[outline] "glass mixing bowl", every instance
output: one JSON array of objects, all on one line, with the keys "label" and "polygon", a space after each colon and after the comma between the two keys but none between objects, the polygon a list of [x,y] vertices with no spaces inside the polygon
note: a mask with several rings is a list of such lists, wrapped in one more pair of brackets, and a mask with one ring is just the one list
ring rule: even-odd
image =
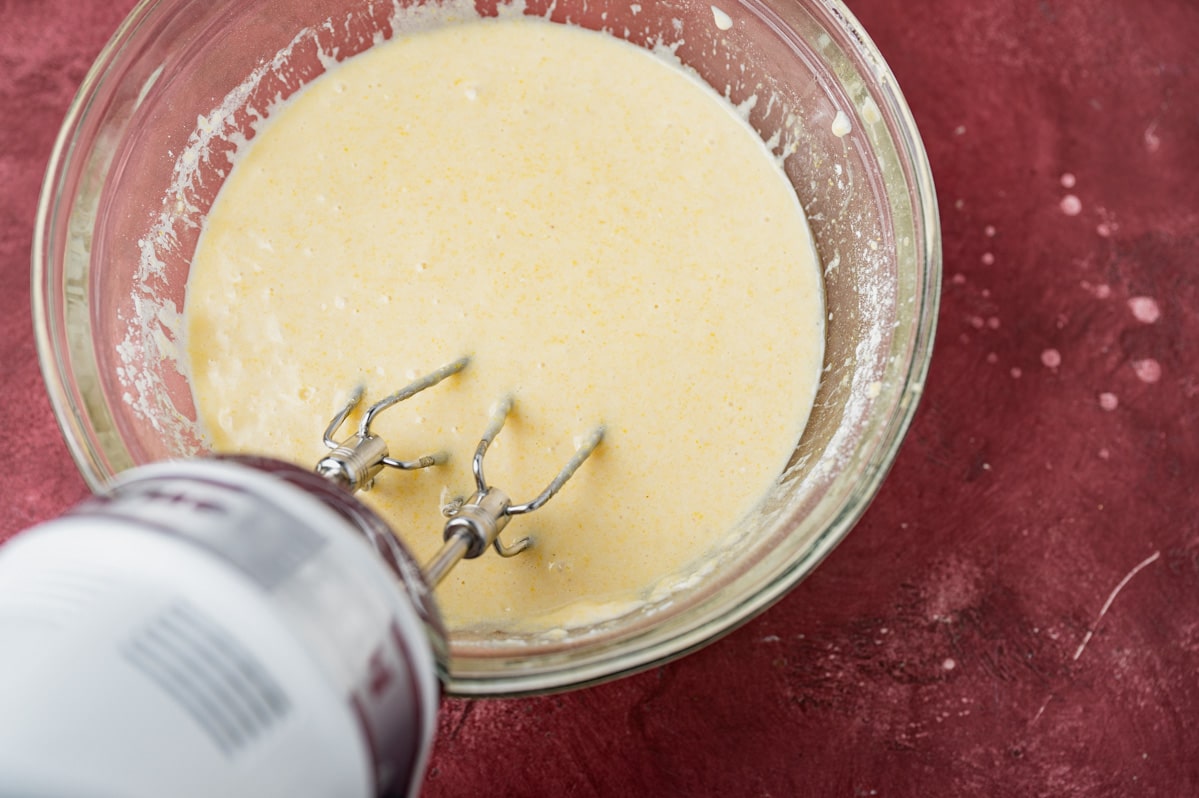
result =
[{"label": "glass mixing bowl", "polygon": [[[639,6],[601,0],[537,1],[522,11],[608,32],[646,48],[666,47],[742,110],[777,153],[805,208],[823,264],[828,317],[825,368],[813,414],[793,457],[759,510],[680,580],[686,587],[648,600],[640,609],[596,626],[548,635],[453,634],[447,686],[456,695],[495,695],[561,689],[607,679],[679,656],[719,636],[766,608],[812,570],[862,515],[892,462],[920,395],[930,356],[939,294],[941,252],[933,181],[915,124],[886,64],[850,12],[837,0],[719,0],[643,0]],[[342,60],[396,33],[392,5],[363,0],[146,0],[133,11],[98,58],[72,104],[49,165],[38,214],[32,274],[36,333],[41,363],[55,413],[81,473],[94,490],[131,465],[204,452],[185,374],[176,366],[175,337],[191,258],[202,221],[228,168],[227,157],[263,109]],[[464,15],[496,13],[494,0],[481,0]],[[417,24],[435,24],[434,17],[417,15]]]}]

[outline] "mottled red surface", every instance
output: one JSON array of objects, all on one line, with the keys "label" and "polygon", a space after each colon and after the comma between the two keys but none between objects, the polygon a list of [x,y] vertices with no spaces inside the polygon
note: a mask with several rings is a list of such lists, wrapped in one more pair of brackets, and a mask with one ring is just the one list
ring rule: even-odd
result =
[{"label": "mottled red surface", "polygon": [[[1199,6],[1189,0],[1039,0],[855,0],[851,5],[894,68],[923,133],[937,181],[944,229],[945,286],[936,353],[922,406],[893,472],[861,524],[810,579],[764,615],[722,641],[669,666],[585,691],[538,699],[444,703],[427,795],[842,795],[1182,796],[1199,794],[1199,353],[1199,109]],[[86,67],[131,5],[130,0],[10,0],[0,5],[0,446],[5,455],[0,539],[66,508],[86,493],[60,439],[41,385],[31,337],[27,272],[37,190],[56,130]]]}]

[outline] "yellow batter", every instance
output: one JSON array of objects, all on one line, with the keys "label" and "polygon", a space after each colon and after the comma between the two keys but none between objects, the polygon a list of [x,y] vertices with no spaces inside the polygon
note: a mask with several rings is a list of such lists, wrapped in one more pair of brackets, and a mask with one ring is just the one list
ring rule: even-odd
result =
[{"label": "yellow batter", "polygon": [[569,458],[578,439],[602,421],[607,438],[561,493],[539,512],[513,520],[503,538],[535,537],[535,548],[511,560],[489,554],[457,566],[437,592],[450,627],[544,628],[616,614],[709,549],[758,501],[789,459],[813,401],[824,351],[821,284],[808,229],[793,191],[757,136],[714,91],[674,65],[607,35],[533,19],[467,22],[381,44],[333,69],[284,105],[240,156],[207,221],[192,269],[185,312],[192,385],[202,423],[215,450],[266,453],[310,465],[325,453],[319,435],[355,384],[365,383],[368,403],[462,354],[473,357],[466,371],[381,415],[374,427],[400,459],[448,449],[449,463],[419,472],[385,471],[365,498],[386,516],[423,561],[440,546],[443,502],[473,491],[470,457],[496,400],[511,392],[516,408],[487,458],[488,479],[519,503],[533,498]]}]

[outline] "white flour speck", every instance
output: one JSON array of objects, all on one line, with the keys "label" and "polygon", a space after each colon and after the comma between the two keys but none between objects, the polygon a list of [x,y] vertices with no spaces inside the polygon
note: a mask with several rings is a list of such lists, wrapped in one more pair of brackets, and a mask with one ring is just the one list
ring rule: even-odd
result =
[{"label": "white flour speck", "polygon": [[831,132],[839,138],[846,136],[852,131],[852,124],[850,119],[843,110],[838,110],[831,127]]},{"label": "white flour speck", "polygon": [[1075,194],[1069,194],[1062,198],[1060,205],[1062,212],[1069,216],[1077,216],[1081,211],[1082,207],[1080,199]]},{"label": "white flour speck", "polygon": [[1044,366],[1051,369],[1055,369],[1061,365],[1062,360],[1060,352],[1055,349],[1052,348],[1044,350],[1041,354],[1041,360]]},{"label": "white flour speck", "polygon": [[713,5],[711,9],[716,27],[720,30],[724,31],[732,28],[733,24],[732,20],[727,13]]}]

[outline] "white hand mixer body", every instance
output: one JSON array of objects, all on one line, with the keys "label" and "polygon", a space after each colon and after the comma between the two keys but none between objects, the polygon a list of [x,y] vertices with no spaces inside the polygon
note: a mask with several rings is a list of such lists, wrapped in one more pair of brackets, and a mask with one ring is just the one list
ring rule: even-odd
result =
[{"label": "white hand mixer body", "polygon": [[368,427],[375,414],[463,369],[463,358],[368,408],[356,435],[338,445],[331,438],[361,397],[357,393],[324,436],[332,452],[313,472],[267,458],[237,457],[168,462],[125,471],[106,491],[62,517],[20,534],[0,550],[0,796],[145,796],[338,796],[412,795],[418,792],[435,732],[437,707],[449,645],[430,590],[460,559],[478,557],[490,546],[510,557],[530,545],[526,538],[506,547],[497,537],[512,516],[537,509],[556,493],[603,438],[598,428],[539,497],[518,506],[483,479],[482,459],[511,405],[503,401],[474,455],[475,494],[451,508],[442,550],[422,571],[381,519],[350,494],[368,485],[383,467],[416,468],[441,462],[436,454],[407,462],[394,460]]}]

